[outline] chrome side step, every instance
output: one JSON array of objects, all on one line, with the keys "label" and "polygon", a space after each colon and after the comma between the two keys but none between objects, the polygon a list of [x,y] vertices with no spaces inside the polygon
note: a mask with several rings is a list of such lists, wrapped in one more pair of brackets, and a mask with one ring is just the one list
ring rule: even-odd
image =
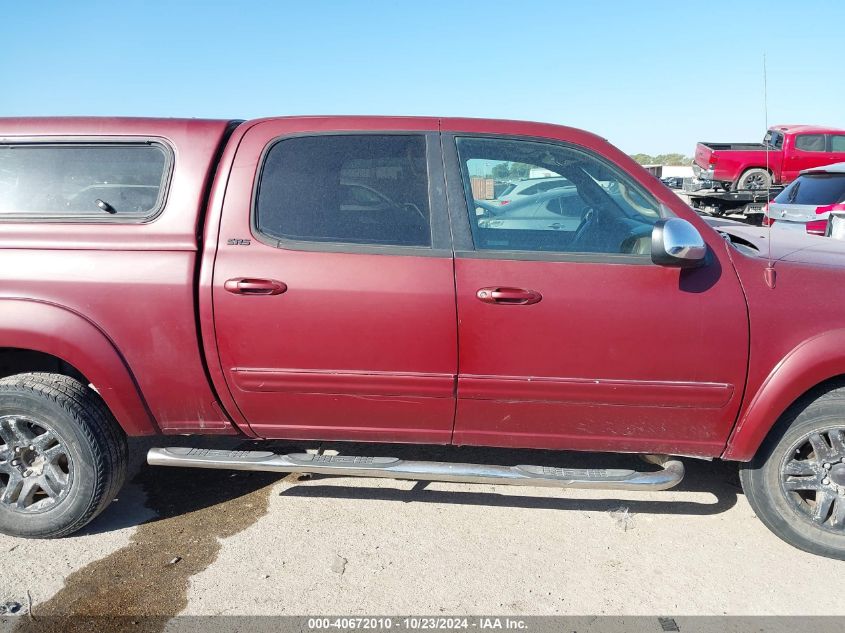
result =
[{"label": "chrome side step", "polygon": [[684,465],[679,461],[663,455],[645,455],[647,461],[663,467],[658,471],[642,472],[626,469],[577,469],[523,465],[512,466],[416,461],[387,457],[303,454],[280,455],[265,451],[238,451],[173,447],[149,449],[147,460],[150,465],[258,471],[312,473],[343,476],[372,477],[432,481],[478,483],[592,489],[635,490],[663,490],[675,487],[684,477]]}]

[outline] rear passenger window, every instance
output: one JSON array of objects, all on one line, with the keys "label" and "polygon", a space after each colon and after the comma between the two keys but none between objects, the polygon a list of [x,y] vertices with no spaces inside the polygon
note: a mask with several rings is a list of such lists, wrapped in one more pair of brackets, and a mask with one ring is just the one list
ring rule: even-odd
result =
[{"label": "rear passenger window", "polygon": [[425,138],[419,135],[324,135],[286,139],[276,142],[267,152],[259,183],[255,220],[258,231],[273,238],[299,241],[404,246],[431,246],[431,237]]},{"label": "rear passenger window", "polygon": [[0,219],[72,221],[135,221],[149,219],[161,209],[172,162],[169,151],[162,144],[146,143],[75,144],[71,143],[53,144],[40,143],[0,145]]},{"label": "rear passenger window", "polygon": [[821,134],[796,135],[795,147],[799,150],[811,152],[825,152],[825,137]]},{"label": "rear passenger window", "polygon": [[831,152],[837,152],[841,153],[845,152],[845,135],[833,135],[830,137],[831,145]]}]

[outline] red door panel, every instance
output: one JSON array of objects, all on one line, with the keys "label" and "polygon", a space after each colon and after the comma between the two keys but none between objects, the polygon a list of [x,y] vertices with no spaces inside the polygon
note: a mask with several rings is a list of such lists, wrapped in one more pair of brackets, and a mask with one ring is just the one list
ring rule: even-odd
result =
[{"label": "red door panel", "polygon": [[[250,211],[254,179],[261,154],[273,139],[284,136],[309,134],[321,129],[368,130],[367,119],[326,120],[317,118],[267,121],[247,131],[236,155],[224,203],[213,285],[213,304],[221,368],[235,402],[251,428],[259,437],[449,443],[454,419],[457,352],[453,259],[448,247],[400,255],[402,249],[385,249],[382,255],[355,248],[349,249],[299,243],[292,248],[266,239],[250,227]],[[436,130],[436,121],[421,119],[409,123],[420,132]],[[438,212],[437,204],[431,202],[432,220]]]},{"label": "red door panel", "polygon": [[[790,182],[796,179],[803,170],[836,162],[830,151],[826,151],[828,141],[825,133],[797,134],[787,138],[788,147],[784,153],[782,182]],[[811,147],[814,151],[807,151]]]},{"label": "red door panel", "polygon": [[[461,258],[456,260],[459,316],[460,364],[455,443],[613,451],[661,451],[694,454],[718,454],[735,420],[745,379],[747,344],[746,316],[736,275],[717,266],[686,272],[654,265],[500,260]],[[537,290],[543,299],[534,305],[494,305],[478,300],[477,289],[495,284]]]},{"label": "red door panel", "polygon": [[[378,255],[289,251],[254,242],[249,248],[221,245],[215,269],[214,303],[221,361],[235,400],[254,432],[263,437],[449,442],[453,421],[456,342],[452,260],[433,257],[395,257]],[[227,278],[246,275],[283,281],[288,289],[280,295],[236,295],[221,287]]]}]

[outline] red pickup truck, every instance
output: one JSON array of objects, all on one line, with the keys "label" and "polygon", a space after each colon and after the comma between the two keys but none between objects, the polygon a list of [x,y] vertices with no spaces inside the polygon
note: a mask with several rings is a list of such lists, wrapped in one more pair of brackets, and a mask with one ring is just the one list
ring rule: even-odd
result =
[{"label": "red pickup truck", "polygon": [[[712,228],[669,190],[607,141],[583,131],[546,124],[447,118],[296,117],[241,121],[100,118],[0,119],[0,532],[27,537],[58,537],[79,530],[110,502],[125,479],[128,435],[198,435],[195,448],[153,448],[146,457],[150,464],[582,488],[658,490],[675,486],[684,474],[680,456],[739,461],[743,486],[756,513],[779,536],[804,550],[843,559],[845,550],[845,299],[833,291],[845,282],[845,244],[791,233],[770,247],[758,227]],[[415,461],[381,456],[207,450],[201,437],[213,435],[312,441],[394,442],[642,453],[652,465],[641,470],[586,468]],[[532,169],[562,184],[557,197],[541,193],[550,213],[579,214],[580,222],[493,223],[472,183]]]},{"label": "red pickup truck", "polygon": [[784,125],[771,127],[767,132],[762,143],[721,143],[701,142],[697,144],[693,166],[698,178],[715,182],[728,191],[766,189],[773,184],[788,184],[794,180],[802,170],[845,161],[845,130],[810,125]]}]

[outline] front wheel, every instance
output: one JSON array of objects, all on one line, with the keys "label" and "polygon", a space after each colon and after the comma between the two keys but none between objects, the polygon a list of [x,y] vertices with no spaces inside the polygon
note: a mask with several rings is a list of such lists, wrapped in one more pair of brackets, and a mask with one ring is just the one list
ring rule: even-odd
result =
[{"label": "front wheel", "polygon": [[82,528],[108,505],[122,486],[128,461],[126,437],[96,392],[69,376],[44,373],[27,373],[0,379],[0,532],[8,535],[33,538],[54,538],[68,535]]},{"label": "front wheel", "polygon": [[838,387],[816,395],[788,411],[752,461],[742,467],[740,478],[748,501],[759,518],[781,539],[807,552],[845,561],[845,387]]}]

